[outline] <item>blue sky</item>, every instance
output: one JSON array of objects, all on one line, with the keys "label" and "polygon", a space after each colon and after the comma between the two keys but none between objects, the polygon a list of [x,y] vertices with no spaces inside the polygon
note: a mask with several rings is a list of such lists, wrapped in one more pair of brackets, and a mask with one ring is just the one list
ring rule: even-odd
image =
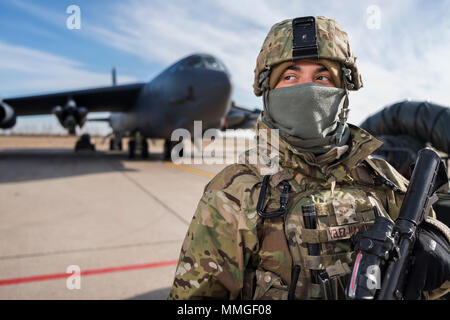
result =
[{"label": "blue sky", "polygon": [[[449,105],[450,61],[450,1],[441,0],[431,1],[406,0],[386,1],[376,0],[364,1],[302,1],[298,0],[272,1],[249,0],[145,1],[129,0],[113,1],[99,0],[71,1],[61,0],[55,1],[1,0],[0,8],[0,96],[7,97],[88,87],[109,85],[111,65],[117,66],[119,84],[150,80],[170,64],[187,55],[196,52],[209,52],[223,60],[231,72],[234,84],[233,98],[238,104],[253,107],[261,107],[263,102],[252,94],[253,71],[257,54],[268,31],[273,24],[287,18],[309,15],[322,15],[335,18],[348,33],[353,50],[357,57],[365,88],[351,94],[350,122],[359,123],[385,105],[407,98],[428,100],[445,105]],[[75,4],[81,8],[81,30],[68,30],[66,7]]]}]

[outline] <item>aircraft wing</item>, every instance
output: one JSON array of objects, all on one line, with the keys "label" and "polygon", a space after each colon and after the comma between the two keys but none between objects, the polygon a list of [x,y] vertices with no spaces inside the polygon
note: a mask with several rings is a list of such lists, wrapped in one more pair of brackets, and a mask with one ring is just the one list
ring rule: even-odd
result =
[{"label": "aircraft wing", "polygon": [[226,116],[226,124],[225,129],[253,129],[258,118],[261,112],[261,110],[257,108],[251,109],[245,107],[237,106],[233,100],[230,110]]},{"label": "aircraft wing", "polygon": [[130,109],[134,104],[139,92],[145,84],[143,83],[135,83],[126,85],[112,86],[88,89],[47,94],[4,99],[2,101],[11,106],[14,110],[15,115],[19,116],[24,115],[35,115],[52,113],[54,108],[57,106],[65,107],[69,100],[73,100],[77,106],[86,108],[88,112],[108,111],[115,112],[126,111]]}]

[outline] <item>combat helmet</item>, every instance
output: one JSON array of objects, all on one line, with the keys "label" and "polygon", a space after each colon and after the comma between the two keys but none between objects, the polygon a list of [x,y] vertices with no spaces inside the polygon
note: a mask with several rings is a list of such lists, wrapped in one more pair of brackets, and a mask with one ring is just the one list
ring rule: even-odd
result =
[{"label": "combat helmet", "polygon": [[342,28],[335,20],[321,16],[315,17],[304,17],[292,19],[288,19],[274,25],[270,30],[264,42],[257,59],[253,88],[256,96],[261,96],[263,92],[269,88],[269,79],[272,68],[280,63],[302,59],[327,59],[338,62],[343,68],[343,74],[345,78],[346,89],[351,90],[357,90],[363,86],[362,80],[356,65],[356,57],[351,50],[347,33]]}]

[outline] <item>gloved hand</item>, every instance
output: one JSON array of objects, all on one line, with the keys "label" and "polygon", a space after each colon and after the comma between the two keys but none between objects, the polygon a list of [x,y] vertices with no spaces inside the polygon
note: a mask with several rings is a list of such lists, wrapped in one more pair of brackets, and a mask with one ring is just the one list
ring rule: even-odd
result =
[{"label": "gloved hand", "polygon": [[450,243],[444,235],[438,228],[431,224],[424,222],[419,226],[418,234],[413,251],[414,258],[412,267],[409,274],[406,287],[404,294],[404,299],[415,300],[422,298],[422,291],[429,291],[439,288],[445,281],[450,280]]}]

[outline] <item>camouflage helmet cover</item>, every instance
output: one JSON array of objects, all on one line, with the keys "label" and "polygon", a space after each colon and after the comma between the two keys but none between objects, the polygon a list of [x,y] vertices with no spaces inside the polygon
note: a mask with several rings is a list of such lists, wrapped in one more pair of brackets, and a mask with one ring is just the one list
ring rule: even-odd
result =
[{"label": "camouflage helmet cover", "polygon": [[[318,59],[327,59],[339,62],[351,70],[351,79],[350,83],[354,85],[350,90],[357,90],[363,86],[361,77],[356,66],[356,57],[351,50],[347,33],[342,28],[334,19],[318,16],[315,20],[317,39]],[[288,61],[293,61],[292,54],[293,39],[292,30],[292,23],[293,19],[288,19],[274,25],[268,33],[258,56],[255,71],[254,84],[253,86],[255,95],[261,96],[263,91],[269,87],[264,84],[264,80],[268,77],[273,66]]]}]

